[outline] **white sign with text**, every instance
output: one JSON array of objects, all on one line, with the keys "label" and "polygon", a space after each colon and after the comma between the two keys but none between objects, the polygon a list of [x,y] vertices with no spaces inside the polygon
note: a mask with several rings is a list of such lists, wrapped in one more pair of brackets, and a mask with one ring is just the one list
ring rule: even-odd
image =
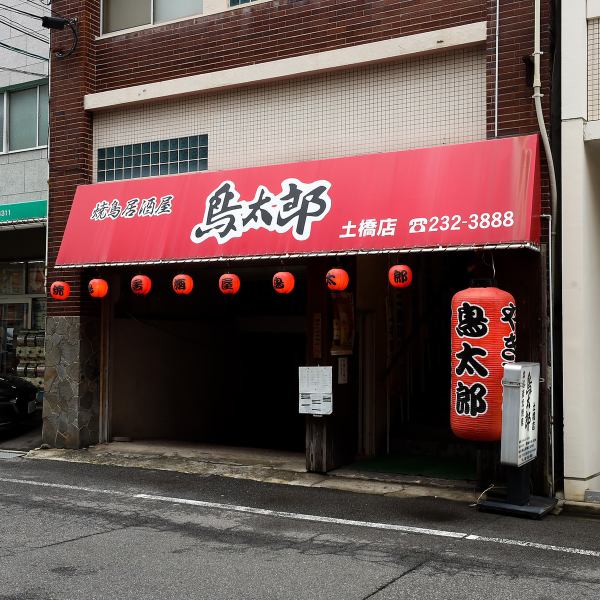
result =
[{"label": "white sign with text", "polygon": [[299,414],[328,415],[332,414],[332,367],[299,367]]}]

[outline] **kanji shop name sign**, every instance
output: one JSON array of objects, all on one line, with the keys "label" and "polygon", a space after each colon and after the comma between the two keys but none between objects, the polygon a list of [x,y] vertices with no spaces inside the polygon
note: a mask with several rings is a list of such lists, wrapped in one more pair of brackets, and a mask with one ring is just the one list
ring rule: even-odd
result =
[{"label": "kanji shop name sign", "polygon": [[505,365],[503,384],[504,389],[501,448],[501,463],[519,467],[535,459],[537,455],[538,421],[538,410],[540,367],[538,363],[516,363]]},{"label": "kanji shop name sign", "polygon": [[106,200],[102,200],[96,204],[90,215],[90,219],[94,221],[102,221],[108,219],[114,220],[119,218],[128,219],[132,219],[138,217],[153,217],[163,215],[167,215],[172,213],[172,195],[167,195],[159,199],[154,196],[147,198],[132,198],[125,201],[124,205],[117,199],[113,199],[110,203]]},{"label": "kanji shop name sign", "polygon": [[260,229],[283,234],[290,231],[296,240],[305,240],[310,237],[312,222],[322,220],[331,209],[331,200],[328,193],[332,183],[323,180],[310,183],[304,183],[296,179],[285,179],[281,185],[281,193],[275,195],[262,185],[257,189],[253,200],[245,202],[240,201],[240,196],[233,181],[225,181],[207,197],[204,220],[192,229],[191,240],[198,245],[211,236],[220,244],[224,244],[233,238],[240,238],[246,231]]},{"label": "kanji shop name sign", "polygon": [[201,260],[255,256],[316,254],[326,252],[376,252],[418,247],[505,244],[537,244],[539,240],[539,153],[537,136],[525,136],[465,144],[218,172],[206,172],[96,184],[78,187],[57,260],[58,266]]}]

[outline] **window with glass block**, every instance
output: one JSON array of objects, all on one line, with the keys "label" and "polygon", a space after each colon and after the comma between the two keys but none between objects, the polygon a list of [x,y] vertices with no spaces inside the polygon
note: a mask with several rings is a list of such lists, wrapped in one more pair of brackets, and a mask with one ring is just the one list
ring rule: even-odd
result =
[{"label": "window with glass block", "polygon": [[208,136],[204,134],[146,142],[99,148],[97,155],[97,182],[111,181],[203,171],[208,169]]}]

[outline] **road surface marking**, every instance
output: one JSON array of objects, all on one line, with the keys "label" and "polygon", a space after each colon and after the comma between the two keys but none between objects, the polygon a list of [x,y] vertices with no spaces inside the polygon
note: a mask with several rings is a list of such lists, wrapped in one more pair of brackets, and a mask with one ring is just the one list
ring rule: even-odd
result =
[{"label": "road surface marking", "polygon": [[398,531],[408,533],[414,533],[433,536],[455,538],[463,538],[467,536],[465,533],[400,525],[394,524],[361,521],[307,514],[280,511],[244,506],[209,502],[144,494],[135,494],[136,498],[167,502],[177,504],[182,504],[238,512],[298,520],[328,523],[386,530]]},{"label": "road surface marking", "polygon": [[171,504],[195,506],[205,508],[295,520],[305,521],[401,532],[406,533],[481,542],[502,545],[525,547],[546,551],[600,557],[600,551],[546,544],[522,540],[481,536],[460,532],[387,523],[362,521],[299,513],[279,511],[247,506],[154,495],[141,493],[137,494],[113,490],[54,483],[0,477],[0,482],[95,493],[105,494],[152,501],[166,502]]},{"label": "road surface marking", "polygon": [[468,535],[463,539],[499,544],[534,548],[549,551],[600,557],[600,551],[595,551],[569,547],[558,546],[547,544],[543,544],[535,542],[482,536],[474,535]]}]

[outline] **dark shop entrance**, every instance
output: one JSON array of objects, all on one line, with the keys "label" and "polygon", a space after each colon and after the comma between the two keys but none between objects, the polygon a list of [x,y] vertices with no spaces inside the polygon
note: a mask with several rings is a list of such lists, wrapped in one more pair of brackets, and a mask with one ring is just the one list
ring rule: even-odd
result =
[{"label": "dark shop entrance", "polygon": [[[518,314],[517,336],[517,360],[540,362],[543,343],[543,318],[541,255],[533,250],[510,249],[495,251],[457,251],[357,257],[357,310],[360,381],[359,390],[359,460],[352,466],[360,470],[450,480],[477,481],[490,476],[489,469],[500,443],[480,443],[463,440],[453,435],[450,425],[451,355],[451,303],[454,293],[474,285],[487,286],[495,275],[496,286],[515,296]],[[394,264],[409,264],[413,273],[413,282],[408,288],[394,289],[387,283],[387,271]],[[540,412],[541,427],[545,418]]]},{"label": "dark shop entrance", "polygon": [[[156,439],[295,451],[304,451],[305,420],[298,412],[298,367],[306,361],[306,279],[304,266],[285,267],[295,275],[296,286],[292,294],[275,294],[272,285],[273,273],[281,269],[281,265],[241,266],[230,269],[242,280],[237,295],[222,295],[218,285],[219,277],[228,270],[224,267],[188,266],[176,268],[149,267],[142,272],[153,280],[151,292],[145,296],[133,295],[130,288],[131,277],[143,271],[116,271],[112,278],[113,300],[109,338],[110,358],[109,394],[110,402],[110,439],[152,440]],[[171,288],[173,277],[182,271],[194,278],[194,288],[189,296],[176,295]]]},{"label": "dark shop entrance", "polygon": [[[230,267],[242,280],[239,294],[223,296],[217,283],[226,266],[147,267],[142,272],[153,280],[150,294],[136,297],[130,290],[131,278],[142,271],[115,270],[111,279],[108,388],[110,427],[108,439],[161,440],[305,452],[307,470],[322,472],[349,465],[358,471],[449,480],[476,481],[493,480],[499,443],[470,442],[456,437],[450,428],[451,302],[454,293],[474,285],[485,285],[495,277],[497,287],[514,295],[518,312],[517,360],[540,362],[544,341],[544,305],[540,254],[531,250],[514,249],[495,251],[465,251],[311,258],[295,265],[265,264]],[[320,418],[299,414],[298,366],[331,365],[333,378],[333,415]],[[325,275],[331,267],[345,268],[351,283],[343,295],[326,290]],[[412,285],[397,290],[388,284],[388,268],[399,263],[412,267]],[[281,269],[295,274],[295,291],[285,295],[273,292],[272,275]],[[174,295],[170,281],[180,271],[194,278],[194,291],[188,296]],[[547,408],[540,399],[540,439],[546,426]],[[545,449],[540,445],[540,478],[546,458]],[[348,344],[339,352],[340,329]]]}]

